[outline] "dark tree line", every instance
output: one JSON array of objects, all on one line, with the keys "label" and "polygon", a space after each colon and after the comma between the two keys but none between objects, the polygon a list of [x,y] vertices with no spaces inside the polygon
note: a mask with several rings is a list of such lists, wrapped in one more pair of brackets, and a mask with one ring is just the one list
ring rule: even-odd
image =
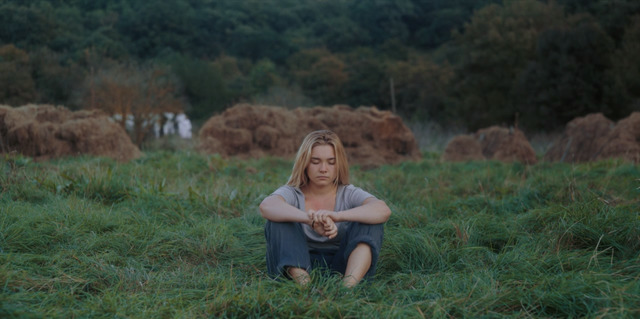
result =
[{"label": "dark tree line", "polygon": [[632,0],[567,0],[549,1],[527,0],[193,0],[72,0],[28,1],[6,0],[0,3],[0,103],[15,105],[30,103],[62,104],[74,108],[88,107],[87,90],[98,75],[120,70],[126,73],[152,69],[171,70],[176,81],[172,93],[194,120],[202,120],[241,100],[288,106],[347,104],[354,106],[375,105],[383,109],[391,108],[390,84],[393,80],[397,110],[407,118],[466,126],[470,129],[496,124],[517,124],[530,129],[555,129],[577,116],[600,111],[614,120],[639,109],[640,91],[640,3]]}]

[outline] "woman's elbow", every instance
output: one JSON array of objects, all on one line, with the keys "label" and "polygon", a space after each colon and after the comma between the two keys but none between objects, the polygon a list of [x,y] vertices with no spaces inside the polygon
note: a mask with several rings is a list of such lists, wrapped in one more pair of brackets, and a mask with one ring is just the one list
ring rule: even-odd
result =
[{"label": "woman's elbow", "polygon": [[391,212],[390,208],[388,206],[384,201],[380,201],[381,209],[381,218],[385,223],[390,218]]},{"label": "woman's elbow", "polygon": [[264,199],[259,205],[259,210],[262,217],[268,219],[268,208],[269,204],[267,200],[268,199]]}]

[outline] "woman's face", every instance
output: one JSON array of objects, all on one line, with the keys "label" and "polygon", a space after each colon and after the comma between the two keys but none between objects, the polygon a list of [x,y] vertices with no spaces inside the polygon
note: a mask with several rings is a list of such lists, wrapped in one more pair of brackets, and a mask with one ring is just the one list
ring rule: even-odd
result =
[{"label": "woman's face", "polygon": [[322,186],[333,185],[337,177],[336,168],[336,161],[334,149],[331,145],[317,145],[312,148],[310,161],[305,170],[309,179],[309,183],[318,186]]}]

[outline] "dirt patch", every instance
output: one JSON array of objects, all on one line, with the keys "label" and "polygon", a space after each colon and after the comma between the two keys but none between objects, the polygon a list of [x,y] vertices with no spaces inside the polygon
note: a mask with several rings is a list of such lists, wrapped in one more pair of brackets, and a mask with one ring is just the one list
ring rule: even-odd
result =
[{"label": "dirt patch", "polygon": [[127,161],[142,156],[141,152],[131,141],[129,137],[122,127],[110,120],[104,113],[97,111],[81,111],[73,112],[64,107],[47,105],[27,105],[16,108],[0,104],[0,151],[4,153],[15,152],[40,160],[85,154],[110,157],[120,161]]},{"label": "dirt patch", "polygon": [[368,167],[373,167],[383,164],[391,164],[406,160],[415,160],[420,158],[420,153],[413,133],[405,126],[399,117],[387,111],[381,111],[374,107],[360,107],[356,109],[343,105],[328,107],[298,108],[291,110],[273,106],[238,104],[211,118],[205,123],[199,132],[199,149],[206,153],[216,153],[226,156],[251,157],[255,158],[263,156],[293,157],[304,137],[313,130],[326,129],[334,131],[341,139],[351,162]]},{"label": "dirt patch", "polygon": [[601,113],[595,113],[581,117],[575,118],[566,125],[565,130],[559,140],[554,143],[544,156],[544,160],[549,161],[570,162],[568,163],[579,162],[585,162],[595,160],[601,152],[614,126],[614,122],[608,119]]},{"label": "dirt patch", "polygon": [[523,132],[515,128],[506,128],[495,126],[481,129],[472,135],[462,135],[454,137],[447,145],[443,154],[443,160],[448,161],[464,161],[488,159],[489,160],[496,160],[504,162],[512,162],[516,161],[526,164],[533,164],[537,163],[535,152]]}]

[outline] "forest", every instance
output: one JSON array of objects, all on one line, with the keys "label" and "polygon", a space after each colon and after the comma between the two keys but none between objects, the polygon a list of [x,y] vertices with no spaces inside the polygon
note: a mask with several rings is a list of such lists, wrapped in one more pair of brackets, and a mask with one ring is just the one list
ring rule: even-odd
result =
[{"label": "forest", "polygon": [[3,0],[0,5],[0,104],[16,106],[32,103],[63,105],[71,109],[100,108],[111,113],[134,113],[139,107],[147,111],[184,111],[197,124],[239,102],[246,102],[289,107],[344,104],[354,107],[365,105],[394,111],[410,121],[426,121],[473,130],[491,125],[515,125],[530,131],[556,130],[577,116],[600,112],[614,121],[640,109],[640,2],[632,0],[503,0],[146,0],[66,0],[32,1]]}]

